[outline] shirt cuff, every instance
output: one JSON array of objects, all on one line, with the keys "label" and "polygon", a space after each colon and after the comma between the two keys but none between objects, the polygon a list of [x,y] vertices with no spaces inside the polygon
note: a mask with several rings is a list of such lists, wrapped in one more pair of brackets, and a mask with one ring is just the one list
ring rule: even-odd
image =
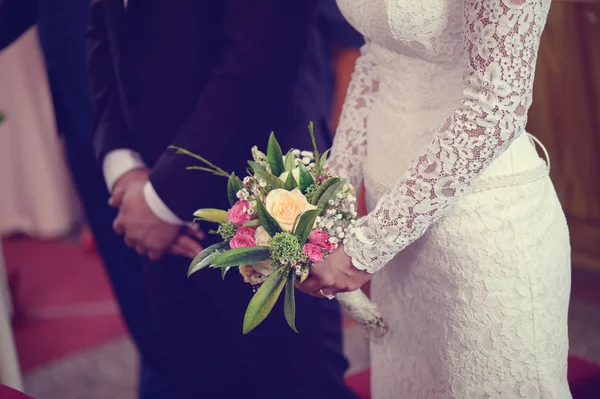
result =
[{"label": "shirt cuff", "polygon": [[102,167],[105,180],[109,192],[112,192],[112,188],[119,178],[129,171],[140,168],[146,167],[146,166],[140,154],[135,151],[128,149],[117,149],[108,153],[104,158]]},{"label": "shirt cuff", "polygon": [[165,222],[177,225],[182,225],[187,224],[179,218],[175,213],[173,213],[161,199],[156,192],[150,181],[145,183],[143,190],[145,199],[148,205],[152,211],[157,217]]}]

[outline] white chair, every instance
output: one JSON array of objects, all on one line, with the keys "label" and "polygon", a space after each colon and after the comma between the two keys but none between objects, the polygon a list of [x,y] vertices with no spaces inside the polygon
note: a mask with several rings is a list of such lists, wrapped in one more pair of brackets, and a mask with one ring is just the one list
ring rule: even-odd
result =
[{"label": "white chair", "polygon": [[0,384],[2,384],[21,391],[23,390],[22,380],[14,340],[11,322],[12,305],[5,270],[3,253],[2,248],[2,243],[0,240]]}]

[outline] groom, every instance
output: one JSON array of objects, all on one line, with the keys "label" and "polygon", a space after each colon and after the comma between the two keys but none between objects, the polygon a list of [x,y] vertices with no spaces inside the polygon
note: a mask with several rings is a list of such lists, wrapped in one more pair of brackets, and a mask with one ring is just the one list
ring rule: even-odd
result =
[{"label": "groom", "polygon": [[243,174],[253,145],[265,146],[270,132],[275,131],[283,148],[311,148],[306,123],[314,120],[322,149],[328,146],[325,83],[319,81],[317,43],[316,21],[318,0],[287,1],[275,0],[185,0],[174,3],[167,0],[144,1],[92,0],[89,52],[94,109],[96,147],[112,197],[111,203],[120,209],[113,228],[133,247],[148,258],[145,271],[153,307],[169,365],[181,398],[354,398],[342,379],[348,364],[342,354],[340,311],[336,302],[297,294],[297,326],[301,334],[292,333],[284,320],[282,303],[278,303],[267,320],[247,336],[241,335],[242,318],[253,291],[236,273],[231,272],[223,282],[219,270],[203,270],[187,280],[186,273],[190,260],[200,248],[195,238],[203,234],[185,227],[195,209],[210,207],[225,209],[226,180],[206,173],[185,170],[194,162],[165,148],[172,144],[203,155],[223,169]]}]

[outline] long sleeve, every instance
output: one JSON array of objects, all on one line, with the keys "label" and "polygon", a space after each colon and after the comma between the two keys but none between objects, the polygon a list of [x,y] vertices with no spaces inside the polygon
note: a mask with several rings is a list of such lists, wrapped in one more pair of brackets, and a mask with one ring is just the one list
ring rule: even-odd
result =
[{"label": "long sleeve", "polygon": [[117,76],[117,64],[116,60],[118,45],[118,24],[109,24],[122,18],[123,10],[123,4],[121,0],[92,0],[90,7],[90,21],[87,36],[88,64],[91,86],[94,146],[98,161],[102,162],[105,156],[112,151],[120,149],[128,149],[136,151],[124,115]]},{"label": "long sleeve", "polygon": [[363,178],[363,164],[367,151],[367,122],[370,109],[376,98],[379,88],[379,80],[377,66],[369,49],[370,44],[368,41],[361,49],[361,56],[357,59],[355,67],[342,110],[332,149],[332,156],[327,164],[339,175],[350,178],[353,184],[357,189],[361,186]]},{"label": "long sleeve", "polygon": [[[221,24],[226,38],[212,74],[202,92],[192,114],[186,124],[177,134],[171,144],[205,155],[213,160],[225,159],[246,160],[250,142],[257,143],[258,138],[266,137],[276,125],[294,97],[294,89],[308,46],[309,30],[315,26],[317,13],[316,0],[291,1],[271,0],[225,0],[223,4],[223,20]],[[159,197],[183,220],[189,220],[194,210],[215,199],[214,177],[186,170],[190,160],[167,149],[151,171],[150,180]],[[207,147],[205,138],[210,135],[217,136],[222,144]]]},{"label": "long sleeve", "polygon": [[441,217],[482,174],[495,158],[504,152],[516,138],[524,132],[528,109],[532,100],[533,77],[540,37],[550,4],[550,0],[508,0],[500,2],[493,0],[465,0],[464,25],[466,74],[462,105],[451,114],[443,126],[433,133],[430,143],[414,160],[411,166],[390,191],[381,198],[373,212],[359,220],[353,234],[346,240],[345,249],[356,267],[372,273],[381,268],[399,252],[422,235],[431,224]]}]

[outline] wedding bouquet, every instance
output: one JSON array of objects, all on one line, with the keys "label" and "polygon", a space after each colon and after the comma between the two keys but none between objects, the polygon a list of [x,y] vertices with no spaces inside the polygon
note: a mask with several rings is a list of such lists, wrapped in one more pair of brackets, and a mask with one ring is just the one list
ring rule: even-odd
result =
[{"label": "wedding bouquet", "polygon": [[[266,154],[254,146],[247,176],[241,179],[233,173],[228,173],[200,156],[178,147],[170,147],[179,153],[191,156],[202,162],[202,166],[191,166],[187,169],[200,170],[228,178],[227,195],[231,207],[227,210],[201,209],[194,213],[195,219],[215,223],[219,227],[210,233],[219,235],[222,241],[207,248],[197,255],[190,265],[188,276],[206,267],[221,268],[223,279],[230,268],[237,267],[246,282],[257,287],[246,311],[243,323],[243,334],[250,332],[267,317],[281,294],[285,289],[284,312],[289,326],[296,332],[295,317],[294,280],[302,282],[308,277],[312,265],[320,262],[334,251],[353,227],[357,216],[355,190],[349,181],[333,174],[326,165],[328,151],[323,154],[318,152],[312,122],[308,127],[314,145],[314,151],[291,150],[284,155],[273,133],[270,137]],[[382,337],[388,329],[377,309],[361,290],[338,294],[337,299],[345,310],[374,338]]]}]

